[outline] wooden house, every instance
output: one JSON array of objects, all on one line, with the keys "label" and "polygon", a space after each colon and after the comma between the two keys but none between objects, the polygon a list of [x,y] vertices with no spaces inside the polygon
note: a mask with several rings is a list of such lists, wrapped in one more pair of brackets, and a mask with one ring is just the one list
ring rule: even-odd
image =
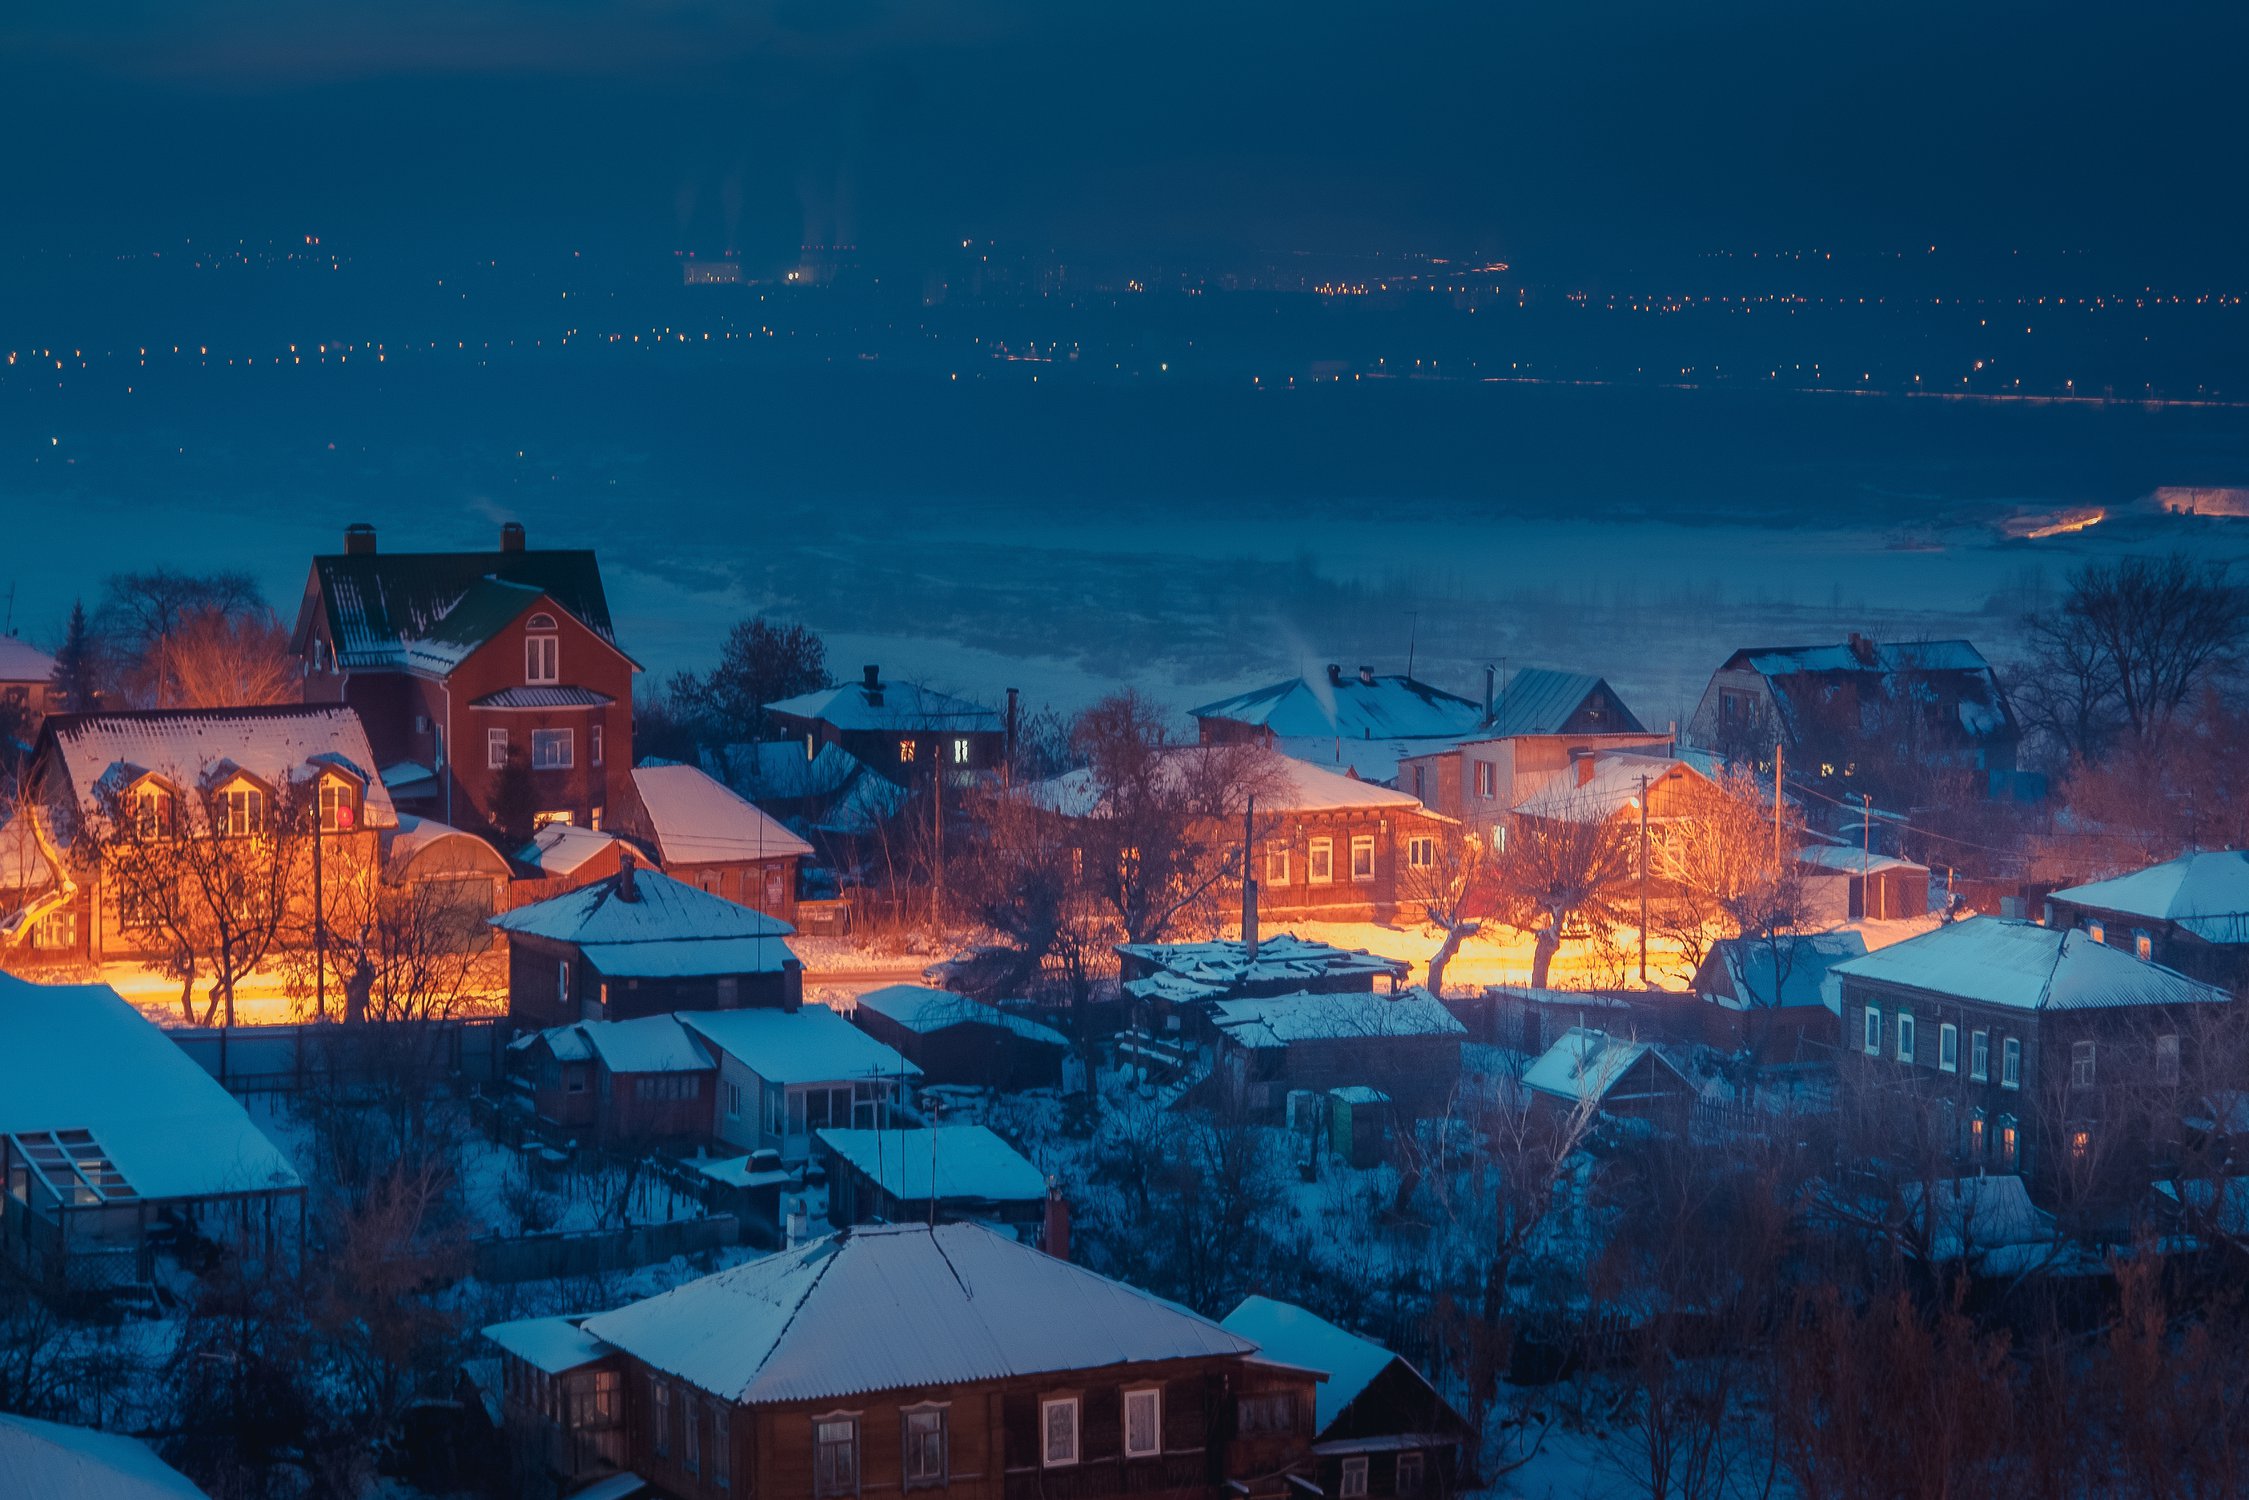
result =
[{"label": "wooden house", "polygon": [[1832,1008],[1830,974],[1837,965],[1866,955],[1865,938],[1851,931],[1819,934],[1782,934],[1771,940],[1735,937],[1716,941],[1696,971],[1691,988],[1705,1004],[1701,1012],[1703,1039],[1725,1051],[1747,1051],[1761,1061],[1782,1065],[1827,1060],[1834,1055],[1836,1011]]},{"label": "wooden house", "polygon": [[685,1009],[720,1010],[746,1006],[793,1010],[802,1002],[802,965],[784,940],[793,930],[787,923],[640,866],[627,854],[617,875],[495,916],[489,924],[509,939],[509,1013],[520,1025],[544,1028],[581,1020],[625,1020]]},{"label": "wooden house", "polygon": [[2048,898],[2051,925],[2079,927],[2095,940],[2209,982],[2238,988],[2249,981],[2249,850],[2197,851],[2124,875],[2057,890]]},{"label": "wooden house", "polygon": [[1834,926],[1865,920],[1903,920],[1926,915],[1929,908],[1930,868],[1895,856],[1870,852],[1862,846],[1808,845],[1796,851],[1809,914],[1815,924]]},{"label": "wooden house", "polygon": [[714,1133],[718,1065],[715,1057],[675,1015],[666,1014],[621,1021],[586,1021],[526,1034],[510,1044],[511,1064],[539,1119],[561,1130],[581,1130],[608,1144],[709,1140]]},{"label": "wooden house", "polygon": [[971,1221],[1008,1228],[1020,1242],[1035,1244],[1046,1213],[1047,1176],[987,1126],[970,1124],[932,1126],[915,1130],[828,1129],[818,1132],[818,1159],[826,1166],[829,1184],[828,1219],[837,1229],[857,1224]]},{"label": "wooden house", "polygon": [[1299,994],[1215,1002],[1210,1015],[1217,1034],[1218,1077],[1227,1085],[1241,1089],[1249,1108],[1266,1117],[1278,1117],[1293,1090],[1327,1091],[1353,1085],[1370,1086],[1386,1094],[1400,1117],[1415,1118],[1443,1113],[1458,1086],[1466,1027],[1426,989],[1412,988],[1390,994]]},{"label": "wooden house", "polygon": [[1400,762],[1394,785],[1495,843],[1515,808],[1555,776],[1594,754],[1611,751],[1669,754],[1673,736],[1647,730],[1604,679],[1588,674],[1531,668],[1513,674],[1474,733],[1414,747]]},{"label": "wooden house", "polygon": [[853,1024],[918,1065],[926,1083],[976,1086],[1006,1092],[1037,1088],[1060,1089],[1069,1039],[1054,1029],[952,991],[912,985],[892,985],[861,994],[848,1014]]},{"label": "wooden house", "polygon": [[803,744],[808,761],[816,757],[821,746],[834,745],[898,785],[925,785],[934,773],[951,782],[1001,767],[1007,757],[1007,725],[997,711],[920,684],[884,679],[878,665],[869,664],[859,680],[764,705],[780,737]]},{"label": "wooden house", "polygon": [[713,1134],[744,1154],[772,1149],[790,1164],[809,1160],[819,1131],[832,1127],[871,1130],[890,1129],[910,1115],[907,1106],[920,1073],[915,1065],[824,1006],[815,1004],[796,1010],[747,1010],[683,1013],[680,1019],[719,1061]]},{"label": "wooden house", "polygon": [[1678,1134],[1686,1131],[1697,1092],[1693,1082],[1652,1043],[1575,1026],[1528,1067],[1520,1080],[1539,1111],[1571,1118],[1592,1112],[1618,1122],[1643,1122]]},{"label": "wooden house", "polygon": [[[0,724],[13,720],[13,729],[28,746],[48,712],[61,705],[52,682],[56,666],[54,659],[10,633],[0,635]],[[0,765],[13,760],[13,753],[8,746],[0,743]]]},{"label": "wooden house", "polygon": [[1262,1358],[1324,1375],[1316,1396],[1313,1441],[1315,1467],[1311,1477],[1323,1496],[1448,1497],[1470,1475],[1463,1456],[1473,1456],[1474,1430],[1413,1364],[1377,1343],[1339,1327],[1293,1304],[1252,1295],[1225,1317],[1222,1327],[1258,1344]]},{"label": "wooden house", "polygon": [[813,853],[810,844],[696,766],[666,764],[635,767],[629,779],[630,796],[618,807],[610,826],[635,837],[652,850],[668,875],[787,922],[795,921],[799,864]]},{"label": "wooden house", "polygon": [[1323,680],[1307,676],[1272,684],[1193,709],[1202,744],[1255,742],[1315,766],[1383,785],[1396,785],[1401,758],[1469,735],[1487,716],[1488,707],[1404,675],[1379,675],[1363,664],[1352,676],[1330,663]]},{"label": "wooden house", "polygon": [[497,552],[381,553],[372,525],[347,527],[342,554],[314,557],[291,641],[304,662],[306,702],[349,704],[365,721],[382,779],[407,809],[458,826],[488,828],[496,822],[502,777],[527,774],[539,819],[599,827],[626,795],[632,752],[632,680],[638,666],[618,648],[596,557],[590,550],[528,550],[522,525],[505,523]]},{"label": "wooden house", "polygon": [[[610,1467],[684,1500],[750,1495],[837,1497],[932,1489],[971,1500],[1058,1496],[1081,1500],[1154,1493],[1183,1497],[1282,1497],[1308,1462],[1314,1376],[1257,1359],[1255,1344],[1191,1313],[970,1223],[856,1228],[739,1266],[577,1324],[583,1344],[549,1351],[543,1338],[528,1341],[547,1366],[516,1351],[526,1341],[506,1324],[486,1332],[512,1363],[505,1417],[527,1493],[555,1480],[543,1457],[576,1458],[619,1430]],[[539,1381],[580,1378],[618,1398],[581,1407]],[[568,1482],[582,1487],[594,1471],[581,1465]]]}]

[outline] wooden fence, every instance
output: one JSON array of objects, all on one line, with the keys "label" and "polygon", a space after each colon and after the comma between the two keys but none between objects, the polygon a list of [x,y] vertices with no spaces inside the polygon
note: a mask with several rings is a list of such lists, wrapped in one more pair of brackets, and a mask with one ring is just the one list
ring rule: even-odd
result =
[{"label": "wooden fence", "polygon": [[251,1027],[176,1029],[166,1033],[181,1050],[225,1087],[236,1092],[295,1092],[357,1077],[396,1077],[402,1071],[483,1084],[497,1083],[504,1075],[504,1050],[511,1031],[505,1017],[475,1017],[422,1022],[343,1024],[297,1024]]}]

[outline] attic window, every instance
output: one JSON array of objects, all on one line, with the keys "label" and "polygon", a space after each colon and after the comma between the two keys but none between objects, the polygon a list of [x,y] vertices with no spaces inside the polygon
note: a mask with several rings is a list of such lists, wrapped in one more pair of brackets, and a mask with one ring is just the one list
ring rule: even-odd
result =
[{"label": "attic window", "polygon": [[136,836],[145,841],[170,837],[173,827],[173,806],[171,794],[160,786],[145,785],[134,792],[132,804],[133,825]]},{"label": "attic window", "polygon": [[527,629],[552,631],[557,629],[558,625],[554,616],[543,611],[530,616],[527,622]]},{"label": "attic window", "polygon": [[244,837],[256,832],[265,820],[264,795],[261,790],[245,781],[235,781],[220,791],[215,799],[214,811],[222,834],[228,837]]},{"label": "attic window", "polygon": [[[527,684],[554,684],[559,682],[559,636],[533,634],[527,636],[525,642],[525,680]],[[552,617],[542,615],[533,617],[532,628],[540,628],[538,622],[544,619],[547,629],[553,629]]]},{"label": "attic window", "polygon": [[321,831],[331,833],[348,831],[356,827],[356,806],[351,786],[341,778],[333,776],[323,776],[319,784],[319,817]]}]

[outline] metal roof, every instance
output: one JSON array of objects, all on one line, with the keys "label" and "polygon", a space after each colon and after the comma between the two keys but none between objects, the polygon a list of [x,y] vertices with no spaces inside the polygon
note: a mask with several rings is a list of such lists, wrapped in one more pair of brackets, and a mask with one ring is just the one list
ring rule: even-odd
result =
[{"label": "metal roof", "polygon": [[[1563,733],[1587,700],[1608,686],[1599,676],[1540,668],[1527,668],[1512,674],[1495,703],[1491,718],[1478,737],[1502,738],[1520,735]],[[1646,733],[1645,726],[1617,699],[1622,715],[1620,722],[1600,726],[1603,733]]]},{"label": "metal roof", "polygon": [[1193,717],[1257,726],[1281,737],[1388,740],[1457,737],[1474,731],[1482,717],[1481,705],[1406,676],[1376,676],[1370,683],[1353,674],[1334,678],[1307,676],[1266,686],[1191,710]]},{"label": "metal roof", "polygon": [[2001,918],[1975,917],[1948,924],[1833,967],[1844,978],[1899,986],[1933,994],[2029,1011],[2068,1010],[2229,1002],[2226,993],[2094,940],[2087,932]]},{"label": "metal roof", "polygon": [[536,592],[546,596],[613,648],[617,644],[596,557],[591,550],[527,550],[523,551],[341,554],[314,557],[305,608],[297,622],[294,644],[301,651],[316,606],[324,610],[340,664],[347,668],[408,668],[418,652],[430,658],[423,665],[440,667],[459,658],[520,616]]}]

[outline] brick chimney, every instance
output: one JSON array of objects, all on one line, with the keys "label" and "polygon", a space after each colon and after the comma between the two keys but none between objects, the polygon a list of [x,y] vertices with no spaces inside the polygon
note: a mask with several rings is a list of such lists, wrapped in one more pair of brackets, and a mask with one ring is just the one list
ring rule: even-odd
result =
[{"label": "brick chimney", "polygon": [[1071,1217],[1067,1203],[1062,1194],[1059,1177],[1049,1175],[1040,1249],[1049,1255],[1062,1260],[1069,1260]]},{"label": "brick chimney", "polygon": [[519,553],[525,551],[526,541],[525,529],[522,523],[515,521],[507,521],[502,524],[500,535],[500,550],[504,553]]},{"label": "brick chimney", "polygon": [[356,522],[348,525],[344,531],[344,550],[347,555],[369,555],[377,552],[377,537],[375,528],[371,523]]},{"label": "brick chimney", "polygon": [[619,872],[616,894],[619,900],[629,903],[637,902],[639,895],[637,888],[636,865],[635,856],[629,851],[620,851]]},{"label": "brick chimney", "polygon": [[880,674],[879,664],[865,664],[863,668],[863,692],[869,705],[874,706],[883,706],[883,690]]}]

